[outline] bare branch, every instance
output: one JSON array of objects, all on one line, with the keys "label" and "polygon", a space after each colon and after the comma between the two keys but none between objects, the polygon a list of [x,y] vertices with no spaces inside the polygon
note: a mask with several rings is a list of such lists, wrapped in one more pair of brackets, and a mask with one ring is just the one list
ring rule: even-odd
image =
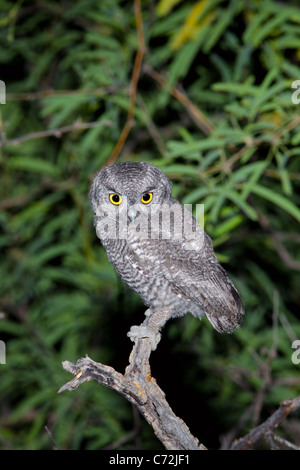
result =
[{"label": "bare branch", "polygon": [[[286,400],[280,403],[280,406],[265,422],[254,428],[247,434],[233,443],[230,450],[242,450],[251,449],[259,441],[269,435],[269,433],[275,429],[291,412],[294,412],[300,408],[300,396],[290,400]],[[275,438],[275,435],[272,436]]]},{"label": "bare branch", "polygon": [[[68,361],[63,361],[63,368],[75,376],[72,380],[61,387],[58,393],[67,390],[72,391],[79,387],[82,383],[93,380],[118,392],[137,408],[152,427],[156,435],[168,450],[206,450],[190,432],[186,424],[174,414],[167,401],[164,393],[151,375],[149,360],[151,352],[151,345],[150,338],[136,338],[133,349],[130,355],[129,362],[124,375],[109,366],[94,361],[87,356],[78,360],[75,364]],[[294,412],[300,408],[300,395],[299,397],[281,402],[280,406],[265,422],[254,428],[247,434],[234,442],[229,449],[234,450],[244,450],[252,448],[262,439],[266,439],[272,448],[276,448],[275,440],[291,448],[296,449],[296,445],[277,436],[274,431],[278,426],[290,413]],[[228,448],[228,442],[234,433],[227,436],[223,443],[222,448]],[[248,419],[249,413],[253,413],[254,404],[251,408],[244,419]]]},{"label": "bare branch", "polygon": [[50,437],[51,441],[52,439],[53,446],[53,450],[59,450],[58,446],[57,446],[56,442],[52,433],[47,426],[44,426],[44,428]]},{"label": "bare branch", "polygon": [[94,361],[87,356],[78,360],[75,364],[68,361],[63,361],[63,368],[74,375],[76,377],[60,388],[59,393],[65,390],[73,391],[83,383],[92,380],[96,380],[101,384],[113,389],[120,393],[131,403],[136,407],[152,427],[156,435],[161,441],[167,450],[204,450],[205,448],[190,432],[185,423],[179,418],[174,413],[166,400],[164,392],[161,390],[156,381],[151,375],[149,362],[149,358],[151,351],[151,344],[148,338],[137,339],[130,356],[129,363],[124,375],[118,372],[111,367]]},{"label": "bare branch", "polygon": [[273,439],[277,441],[283,445],[294,450],[300,450],[300,447],[283,438],[282,437],[277,435],[274,432],[273,435]]}]

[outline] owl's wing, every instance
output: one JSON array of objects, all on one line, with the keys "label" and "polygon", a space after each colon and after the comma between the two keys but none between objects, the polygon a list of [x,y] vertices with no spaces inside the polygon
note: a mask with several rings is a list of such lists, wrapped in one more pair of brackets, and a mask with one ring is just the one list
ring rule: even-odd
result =
[{"label": "owl's wing", "polygon": [[143,240],[143,249],[128,252],[129,261],[135,268],[141,270],[145,276],[153,279],[153,276],[163,277],[174,286],[174,294],[190,300],[201,308],[217,331],[232,333],[235,328],[242,325],[242,317],[244,313],[244,308],[239,293],[220,264],[213,250],[211,239],[199,226],[198,234],[195,240],[198,245],[198,249],[186,249],[184,240]]}]

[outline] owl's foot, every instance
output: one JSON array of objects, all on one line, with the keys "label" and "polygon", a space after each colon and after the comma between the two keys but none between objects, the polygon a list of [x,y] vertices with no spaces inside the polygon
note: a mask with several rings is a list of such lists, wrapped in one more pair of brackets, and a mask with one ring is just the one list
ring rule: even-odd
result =
[{"label": "owl's foot", "polygon": [[146,326],[132,326],[127,334],[127,335],[134,343],[139,338],[149,338],[151,345],[153,352],[156,348],[161,338],[161,337],[160,333],[156,332],[148,327]]}]

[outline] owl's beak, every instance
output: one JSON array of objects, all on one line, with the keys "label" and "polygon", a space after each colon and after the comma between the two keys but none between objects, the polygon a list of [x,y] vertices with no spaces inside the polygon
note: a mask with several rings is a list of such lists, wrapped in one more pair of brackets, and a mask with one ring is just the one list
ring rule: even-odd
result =
[{"label": "owl's beak", "polygon": [[139,214],[139,211],[135,211],[137,210],[132,208],[128,210],[128,217],[132,223],[133,222],[134,222],[136,218]]}]

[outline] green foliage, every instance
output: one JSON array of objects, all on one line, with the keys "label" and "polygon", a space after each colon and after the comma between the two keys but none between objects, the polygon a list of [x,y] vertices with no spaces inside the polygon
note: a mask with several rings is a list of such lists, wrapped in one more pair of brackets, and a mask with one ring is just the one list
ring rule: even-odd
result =
[{"label": "green foliage", "polygon": [[[241,293],[246,308],[245,325],[231,337],[218,335],[205,320],[201,322],[189,316],[167,323],[158,349],[151,357],[152,371],[169,398],[171,406],[205,445],[217,448],[219,436],[241,422],[240,435],[271,413],[282,400],[300,395],[299,367],[291,362],[291,342],[300,337],[299,314],[300,131],[299,106],[292,102],[292,82],[300,79],[300,10],[296,2],[224,0],[206,1],[141,1],[146,48],[136,96],[135,121],[118,160],[153,161],[172,179],[175,197],[188,204],[205,203],[205,229],[212,238],[217,254]],[[0,365],[0,448],[45,449],[53,446],[44,426],[48,427],[60,449],[161,448],[149,427],[133,414],[131,406],[112,391],[92,382],[71,393],[56,394],[59,387],[69,379],[61,367],[61,360],[75,361],[84,354],[123,371],[132,346],[125,335],[132,324],[142,323],[144,306],[118,279],[96,237],[87,195],[92,175],[109,159],[127,118],[131,78],[138,44],[133,2],[117,0],[79,0],[66,4],[53,0],[49,2],[0,2],[1,76],[6,85],[6,104],[0,104],[1,153],[0,220],[1,261],[0,266],[0,338],[7,343],[6,365]],[[203,425],[203,416],[215,424],[209,432]],[[175,86],[188,100],[171,92]],[[160,83],[153,72],[160,73]],[[95,123],[85,129],[84,123]]]}]

